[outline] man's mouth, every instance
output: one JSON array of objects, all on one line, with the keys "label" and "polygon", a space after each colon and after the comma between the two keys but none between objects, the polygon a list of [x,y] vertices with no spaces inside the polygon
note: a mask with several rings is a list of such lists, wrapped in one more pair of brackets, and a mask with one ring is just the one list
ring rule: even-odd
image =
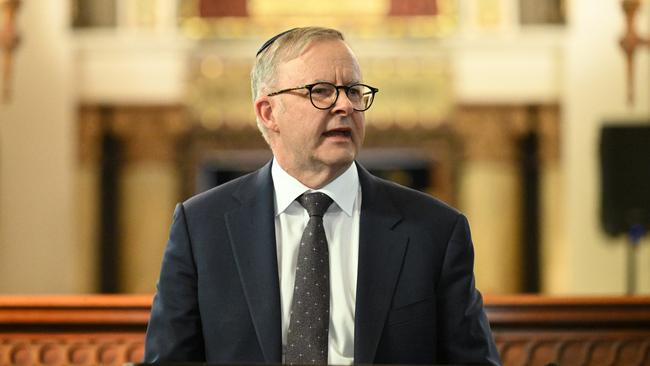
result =
[{"label": "man's mouth", "polygon": [[344,137],[351,138],[351,129],[347,128],[338,128],[330,130],[329,130],[321,134],[325,137]]}]

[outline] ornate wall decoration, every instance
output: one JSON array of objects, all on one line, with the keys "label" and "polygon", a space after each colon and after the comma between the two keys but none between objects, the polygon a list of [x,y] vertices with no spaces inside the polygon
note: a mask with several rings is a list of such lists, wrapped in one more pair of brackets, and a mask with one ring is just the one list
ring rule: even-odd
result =
[{"label": "ornate wall decoration", "polygon": [[455,112],[453,128],[459,135],[464,142],[464,159],[473,160],[511,162],[519,158],[517,142],[522,136],[530,131],[538,133],[540,137],[540,155],[542,163],[559,161],[560,129],[560,110],[558,105],[554,104],[547,105],[537,105],[535,114],[531,116],[524,105],[465,105],[459,106]]},{"label": "ornate wall decoration", "polygon": [[[449,62],[445,57],[434,52],[398,55],[392,53],[379,57],[367,54],[372,50],[365,51],[374,46],[364,42],[359,48],[361,66],[364,73],[364,80],[380,89],[373,107],[366,113],[368,124],[381,129],[397,126],[407,129],[417,126],[435,128],[448,120],[453,110],[452,77]],[[216,129],[228,125],[234,128],[240,128],[246,126],[255,126],[255,117],[252,105],[250,86],[250,73],[252,56],[247,59],[229,57],[229,45],[223,44],[196,49],[190,68],[190,78],[186,101],[192,120],[209,129]],[[419,41],[422,47],[436,47],[431,42]]]},{"label": "ornate wall decoration", "polygon": [[100,140],[103,134],[110,133],[118,137],[123,144],[124,161],[129,164],[142,161],[151,161],[174,162],[176,157],[176,145],[179,139],[189,128],[184,108],[179,105],[157,105],[135,106],[108,107],[97,105],[84,105],[79,108],[79,160],[85,164],[97,163],[101,159]]},{"label": "ornate wall decoration", "polygon": [[561,25],[566,23],[567,11],[567,0],[519,0],[519,9],[520,23],[524,25],[547,25],[552,24]]},{"label": "ornate wall decoration", "polygon": [[[436,38],[448,36],[454,32],[458,23],[457,0],[411,0],[397,6],[390,0],[362,0],[353,2],[342,0],[321,1],[317,0],[285,0],[281,1],[263,0],[246,0],[246,16],[239,11],[232,15],[223,11],[215,17],[201,16],[206,3],[215,0],[181,0],[180,27],[187,36],[198,39],[219,38],[241,38],[270,36],[286,29],[288,25],[299,26],[317,24],[341,29],[350,36],[372,38],[376,37],[387,38],[415,37],[420,38]],[[225,3],[232,3],[231,9],[241,7],[241,0],[230,0]],[[226,8],[225,4],[218,8]]]},{"label": "ornate wall decoration", "polygon": [[622,9],[625,14],[626,26],[626,31],[620,41],[620,45],[624,52],[626,57],[627,79],[627,96],[628,104],[630,105],[634,104],[634,90],[635,86],[634,79],[635,74],[634,59],[635,54],[638,48],[643,47],[648,47],[650,50],[650,37],[644,37],[638,33],[636,22],[636,16],[640,6],[640,0],[624,0],[622,3]]},{"label": "ornate wall decoration", "polygon": [[12,73],[14,57],[14,53],[19,43],[19,38],[16,27],[16,20],[21,0],[0,0],[0,19],[2,19],[0,31],[0,54],[2,57],[0,65],[1,67],[0,72],[2,76],[1,81],[2,88],[0,97],[2,101],[7,102],[10,100],[11,94],[10,84]]},{"label": "ornate wall decoration", "polygon": [[252,58],[246,59],[228,57],[227,47],[207,47],[197,49],[190,63],[190,77],[186,97],[186,101],[192,121],[197,122],[207,129],[216,129],[228,125],[234,127],[255,126],[255,116],[252,105],[250,83],[250,74]]},{"label": "ornate wall decoration", "polygon": [[220,3],[208,0],[186,0],[181,3],[180,28],[187,37],[202,39],[193,52],[189,66],[189,82],[186,101],[193,120],[210,129],[220,128],[226,125],[236,126],[254,126],[255,118],[251,103],[249,75],[256,47],[267,37],[291,26],[317,24],[341,29],[353,45],[364,71],[364,80],[381,89],[377,101],[367,114],[370,121],[379,128],[387,128],[393,125],[409,128],[416,126],[436,127],[449,118],[453,103],[451,62],[440,50],[438,41],[454,32],[458,19],[457,3],[450,0],[413,0],[406,2],[382,0],[367,0],[351,2],[342,0],[320,1],[288,0],[284,1],[247,0],[245,15],[241,10],[242,2],[233,0]]}]

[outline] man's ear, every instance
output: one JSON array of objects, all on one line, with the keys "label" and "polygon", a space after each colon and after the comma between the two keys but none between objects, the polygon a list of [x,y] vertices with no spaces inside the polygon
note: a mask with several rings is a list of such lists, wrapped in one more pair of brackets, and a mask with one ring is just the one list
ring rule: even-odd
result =
[{"label": "man's ear", "polygon": [[275,132],[279,132],[279,128],[275,120],[275,116],[273,114],[273,106],[271,101],[266,97],[260,97],[255,101],[254,106],[255,112],[258,120],[262,122],[267,129]]}]

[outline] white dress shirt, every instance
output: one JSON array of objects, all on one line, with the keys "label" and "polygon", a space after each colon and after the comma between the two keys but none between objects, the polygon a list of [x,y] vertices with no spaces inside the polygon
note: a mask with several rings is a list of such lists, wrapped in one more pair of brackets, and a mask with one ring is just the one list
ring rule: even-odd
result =
[{"label": "white dress shirt", "polygon": [[[323,192],[334,201],[323,217],[323,221],[329,249],[330,285],[330,311],[328,353],[328,364],[352,364],[354,355],[354,321],[355,315],[359,228],[361,200],[361,190],[355,162],[341,175],[324,187],[314,191]],[[295,199],[303,193],[313,191],[288,174],[274,158],[271,169],[275,193],[275,228],[281,296],[283,360],[290,318],[299,242],[309,219],[307,212]]]}]

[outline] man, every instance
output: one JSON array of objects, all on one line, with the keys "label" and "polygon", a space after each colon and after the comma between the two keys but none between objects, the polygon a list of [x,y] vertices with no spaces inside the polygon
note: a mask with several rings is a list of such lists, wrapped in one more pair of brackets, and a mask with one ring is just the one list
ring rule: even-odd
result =
[{"label": "man", "polygon": [[481,296],[474,286],[472,245],[467,221],[463,215],[427,195],[374,177],[354,161],[364,139],[365,114],[378,90],[363,83],[358,61],[337,30],[310,27],[293,29],[271,39],[259,50],[252,73],[252,86],[257,123],[275,158],[258,171],[198,195],[177,206],[146,336],[145,361],[201,361],[214,363],[361,364],[382,363],[405,364],[413,363],[496,364],[500,362],[483,309]]}]

